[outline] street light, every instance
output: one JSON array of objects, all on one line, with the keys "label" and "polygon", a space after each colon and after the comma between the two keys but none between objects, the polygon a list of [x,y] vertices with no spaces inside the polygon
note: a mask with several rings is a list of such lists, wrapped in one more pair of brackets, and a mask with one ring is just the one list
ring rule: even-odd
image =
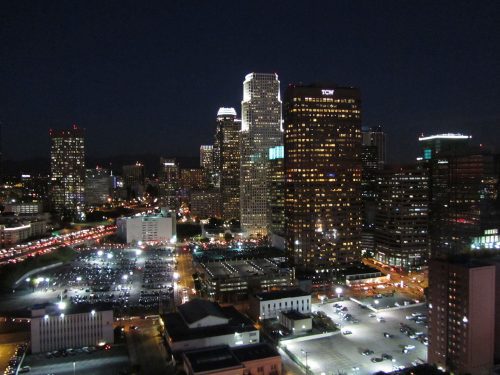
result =
[{"label": "street light", "polygon": [[336,293],[338,297],[338,299],[340,299],[342,292],[343,294],[343,289],[341,287],[337,287],[335,290]]},{"label": "street light", "polygon": [[301,351],[304,355],[305,353],[305,363],[306,371],[306,375],[308,375],[308,354],[310,354],[306,351],[302,349],[301,350]]}]

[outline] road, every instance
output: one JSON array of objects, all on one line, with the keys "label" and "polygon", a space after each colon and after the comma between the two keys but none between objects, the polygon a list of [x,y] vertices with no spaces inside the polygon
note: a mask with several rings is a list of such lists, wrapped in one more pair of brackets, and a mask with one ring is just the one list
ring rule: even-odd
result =
[{"label": "road", "polygon": [[192,276],[195,271],[193,267],[193,263],[192,256],[189,252],[184,252],[181,247],[177,253],[177,270],[179,277],[177,284],[179,290],[187,289],[189,295],[193,295],[192,290],[194,290],[194,281]]},{"label": "road", "polygon": [[[170,363],[159,332],[159,325],[157,319],[134,319],[127,322],[125,329],[126,338],[132,366],[138,365],[139,373],[144,374],[163,374],[167,375],[175,373],[175,369]],[[131,329],[130,326],[137,326],[137,329]]]}]

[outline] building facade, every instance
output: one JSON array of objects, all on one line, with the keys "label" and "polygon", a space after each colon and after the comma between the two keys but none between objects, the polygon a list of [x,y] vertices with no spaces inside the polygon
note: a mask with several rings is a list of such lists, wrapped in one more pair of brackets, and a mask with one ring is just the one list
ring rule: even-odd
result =
[{"label": "building facade", "polygon": [[277,74],[257,73],[251,73],[246,76],[243,85],[240,161],[240,204],[241,226],[249,235],[265,235],[268,231],[269,208],[268,201],[268,149],[282,144],[280,84]]},{"label": "building facade", "polygon": [[128,243],[139,242],[139,241],[146,242],[152,241],[155,242],[167,242],[175,239],[176,233],[176,214],[163,208],[159,214],[151,215],[144,215],[128,217],[121,217],[117,219],[117,233],[120,238],[121,239]]},{"label": "building facade", "polygon": [[144,184],[145,180],[144,165],[138,162],[136,164],[126,165],[122,166],[123,176],[123,187],[126,191],[126,198],[128,199],[137,198],[143,195],[144,191]]},{"label": "building facade", "polygon": [[382,169],[386,162],[386,136],[383,131],[381,126],[375,126],[377,127],[372,127],[368,130],[362,132],[362,145],[374,147],[376,151],[376,161],[378,169]]},{"label": "building facade", "polygon": [[97,168],[93,169],[86,169],[85,194],[85,200],[86,206],[99,206],[104,204],[108,202],[112,195],[112,179],[109,171],[105,169],[101,168]]},{"label": "building facade", "polygon": [[482,234],[483,230],[491,228],[498,223],[498,214],[495,208],[495,204],[498,200],[498,173],[495,169],[494,156],[487,150],[481,147],[472,145],[470,136],[458,134],[441,134],[418,138],[422,148],[421,162],[427,170],[429,175],[430,223],[431,253],[433,257],[444,257],[451,254],[455,254],[469,249],[471,238]]},{"label": "building facade", "polygon": [[205,183],[208,184],[212,183],[213,170],[214,166],[214,158],[213,145],[200,145],[200,166],[203,170]]},{"label": "building facade", "polygon": [[74,125],[68,130],[56,130],[50,129],[49,133],[51,140],[51,184],[52,206],[54,211],[59,219],[68,220],[82,220],[83,216],[85,193],[85,153],[84,130]]},{"label": "building facade", "polygon": [[289,289],[291,290],[286,290],[266,292],[257,293],[250,298],[250,316],[255,320],[275,319],[279,317],[281,312],[296,311],[302,314],[309,314],[311,311],[311,293],[305,292],[299,289]]},{"label": "building facade", "polygon": [[161,205],[175,211],[179,208],[180,204],[178,196],[180,181],[180,169],[177,161],[173,158],[164,158],[160,158],[159,183],[159,198]]},{"label": "building facade", "polygon": [[495,291],[496,287],[495,266],[473,260],[459,261],[431,260],[429,271],[429,334],[428,363],[433,364],[455,373],[477,375],[492,374],[495,342]]},{"label": "building facade", "polygon": [[430,249],[428,227],[428,206],[429,202],[428,189],[428,177],[425,169],[413,166],[389,168],[380,173],[378,180],[379,194],[375,224],[375,258],[381,262],[394,266],[409,268],[426,264],[430,254]]},{"label": "building facade", "polygon": [[271,233],[280,236],[284,236],[285,226],[285,219],[284,196],[285,187],[284,166],[284,146],[278,146],[269,149],[269,165],[268,169],[269,193],[268,197],[269,201],[269,229]]},{"label": "building facade", "polygon": [[216,128],[216,132],[214,144],[214,167],[217,180],[216,185],[220,186],[222,218],[225,220],[240,219],[240,140],[241,120],[236,118],[236,110],[233,108],[227,108],[221,107],[217,113]]},{"label": "building facade", "polygon": [[285,228],[286,244],[291,261],[297,268],[318,272],[327,272],[340,265],[349,263],[358,258],[360,249],[362,216],[361,197],[361,103],[359,90],[354,88],[320,85],[290,85],[285,94],[284,114],[285,174]]},{"label": "building facade", "polygon": [[80,348],[86,346],[96,346],[103,343],[110,344],[114,343],[113,322],[113,310],[99,311],[93,310],[83,313],[61,313],[47,312],[43,307],[42,309],[32,309],[33,316],[31,320],[31,347],[32,353],[37,353],[70,348]]}]

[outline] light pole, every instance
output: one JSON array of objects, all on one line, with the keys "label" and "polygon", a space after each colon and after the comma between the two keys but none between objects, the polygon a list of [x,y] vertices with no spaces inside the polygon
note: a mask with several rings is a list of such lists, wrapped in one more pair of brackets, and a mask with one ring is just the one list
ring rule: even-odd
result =
[{"label": "light pole", "polygon": [[308,375],[308,352],[302,349],[301,350],[301,351],[304,355],[305,353],[305,363],[306,371],[306,375]]},{"label": "light pole", "polygon": [[343,289],[341,287],[337,287],[335,290],[336,293],[338,297],[338,299],[340,299],[342,292],[343,294]]}]

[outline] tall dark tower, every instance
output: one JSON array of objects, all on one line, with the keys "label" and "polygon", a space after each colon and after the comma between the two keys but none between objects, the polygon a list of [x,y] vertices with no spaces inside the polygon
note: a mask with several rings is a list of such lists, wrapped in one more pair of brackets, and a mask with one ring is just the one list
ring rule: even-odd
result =
[{"label": "tall dark tower", "polygon": [[68,130],[56,130],[50,129],[49,134],[51,138],[51,184],[52,206],[59,219],[64,220],[79,220],[83,219],[84,208],[85,172],[85,161],[84,130],[74,125]]},{"label": "tall dark tower", "polygon": [[362,218],[361,199],[361,103],[359,89],[332,85],[291,85],[286,90],[284,108],[285,184],[285,229],[286,245],[294,265],[307,271],[330,272],[335,267],[349,263],[359,257]]},{"label": "tall dark tower", "polygon": [[218,110],[216,124],[216,134],[214,144],[214,170],[216,171],[217,181],[216,186],[220,186],[221,202],[221,210],[223,219],[228,220],[235,219],[240,220],[240,138],[241,120],[237,119],[236,109],[223,107]]}]

